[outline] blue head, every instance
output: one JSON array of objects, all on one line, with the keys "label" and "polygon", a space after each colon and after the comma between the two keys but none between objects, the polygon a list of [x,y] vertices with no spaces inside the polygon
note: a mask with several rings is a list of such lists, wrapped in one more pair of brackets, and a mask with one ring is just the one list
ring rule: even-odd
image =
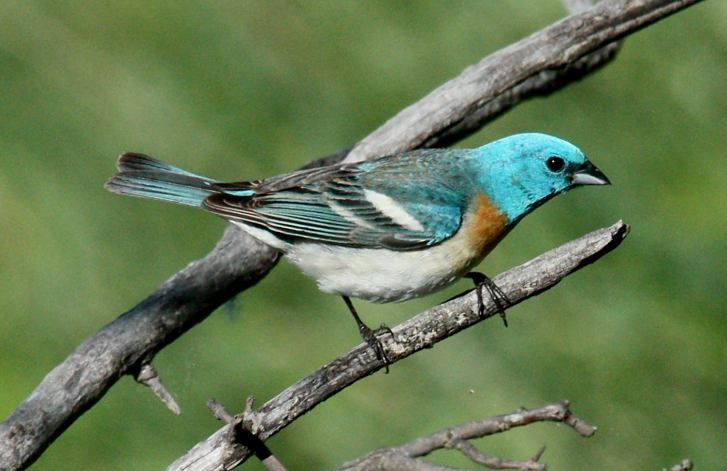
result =
[{"label": "blue head", "polygon": [[483,189],[497,207],[505,213],[511,223],[516,222],[545,201],[558,194],[579,185],[601,185],[610,183],[607,177],[589,161],[581,150],[566,141],[549,135],[534,133],[525,133],[507,137],[481,147],[476,151],[479,169],[477,186]]}]

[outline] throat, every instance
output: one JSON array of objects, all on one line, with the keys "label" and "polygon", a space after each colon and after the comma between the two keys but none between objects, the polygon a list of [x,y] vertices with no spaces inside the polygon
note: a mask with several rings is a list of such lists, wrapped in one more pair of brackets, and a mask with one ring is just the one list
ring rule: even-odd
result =
[{"label": "throat", "polygon": [[507,233],[511,227],[508,218],[505,213],[501,212],[486,195],[481,193],[475,197],[473,204],[474,210],[466,216],[463,222],[463,227],[467,232],[469,242],[479,258],[483,257],[488,254]]}]

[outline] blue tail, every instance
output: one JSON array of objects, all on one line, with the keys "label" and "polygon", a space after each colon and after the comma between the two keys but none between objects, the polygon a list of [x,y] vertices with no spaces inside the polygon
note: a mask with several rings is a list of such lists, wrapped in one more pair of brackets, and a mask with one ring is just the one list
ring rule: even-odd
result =
[{"label": "blue tail", "polygon": [[215,181],[183,170],[155,159],[146,155],[137,153],[124,153],[118,159],[118,173],[106,182],[105,187],[110,191],[121,194],[158,199],[191,206],[199,207],[205,198],[214,193],[218,193],[219,189],[215,188]]}]

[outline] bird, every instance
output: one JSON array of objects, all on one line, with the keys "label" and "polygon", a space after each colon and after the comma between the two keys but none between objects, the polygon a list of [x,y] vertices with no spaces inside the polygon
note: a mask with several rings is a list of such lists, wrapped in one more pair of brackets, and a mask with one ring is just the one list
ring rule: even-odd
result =
[{"label": "bird", "polygon": [[464,277],[474,279],[482,312],[482,288],[487,289],[503,316],[509,300],[489,278],[471,270],[528,214],[553,197],[578,186],[611,184],[609,180],[575,144],[551,135],[531,132],[511,135],[475,148],[425,148],[355,163],[344,163],[295,171],[263,179],[225,183],[192,173],[140,153],[123,153],[118,160],[118,172],[106,182],[105,188],[115,193],[150,198],[201,208],[233,223],[254,238],[277,249],[305,274],[313,278],[321,291],[341,296],[356,322],[361,335],[388,369],[389,360],[377,336],[389,328],[371,329],[361,320],[350,298],[354,297],[376,303],[400,302],[436,292]]}]

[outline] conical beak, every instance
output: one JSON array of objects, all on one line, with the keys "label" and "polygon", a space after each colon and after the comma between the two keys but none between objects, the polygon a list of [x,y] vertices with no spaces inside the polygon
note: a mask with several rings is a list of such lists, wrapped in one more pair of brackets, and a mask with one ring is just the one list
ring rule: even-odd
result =
[{"label": "conical beak", "polygon": [[611,183],[607,176],[603,173],[594,165],[588,160],[580,169],[574,172],[571,178],[572,185],[609,185]]}]

